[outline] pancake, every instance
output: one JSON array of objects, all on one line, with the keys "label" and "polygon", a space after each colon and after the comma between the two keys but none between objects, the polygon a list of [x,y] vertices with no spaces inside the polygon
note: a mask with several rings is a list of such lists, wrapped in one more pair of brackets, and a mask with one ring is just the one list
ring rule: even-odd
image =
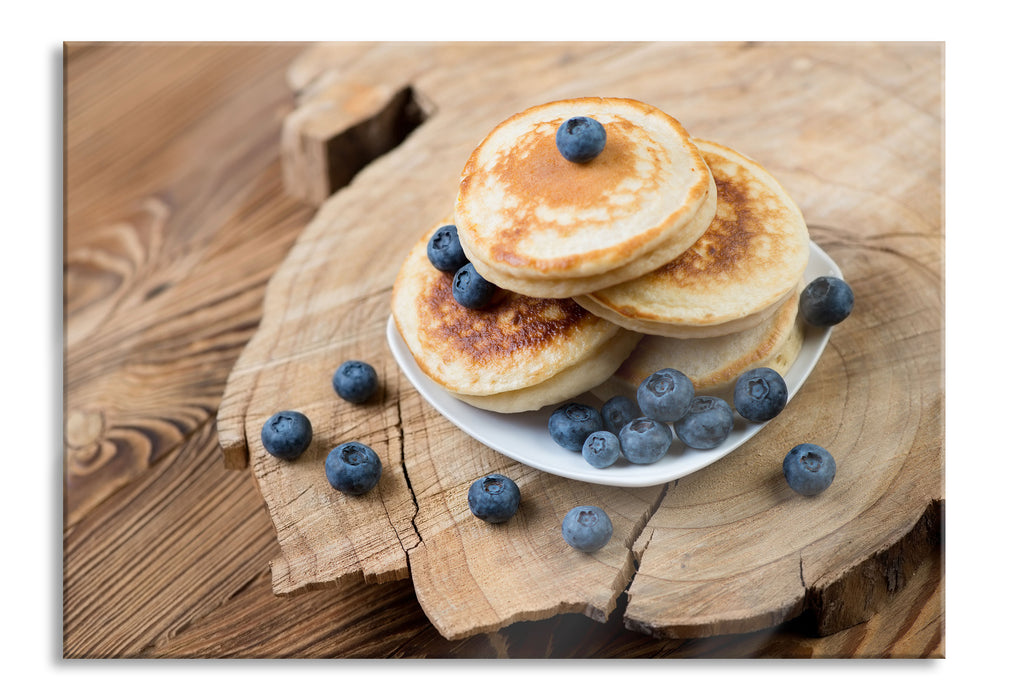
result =
[{"label": "pancake", "polygon": [[603,381],[624,361],[641,336],[592,315],[570,299],[546,299],[527,297],[503,289],[492,306],[477,311],[460,306],[452,296],[452,275],[435,269],[426,256],[427,241],[441,223],[434,227],[415,244],[398,273],[392,293],[392,310],[397,328],[421,370],[436,383],[461,400],[488,410],[508,413],[531,410],[573,398]]},{"label": "pancake", "polygon": [[[487,269],[479,260],[472,259],[473,264],[484,277],[493,281],[499,286],[525,295],[537,295],[548,298],[568,298],[583,294],[588,291],[612,286],[622,282],[635,279],[659,267],[668,259],[669,249],[659,248],[636,259],[631,263],[601,275],[573,280],[533,281]],[[697,216],[688,223],[683,232],[684,241],[697,239],[708,227],[716,209],[715,184],[712,178],[709,192]]]},{"label": "pancake", "polygon": [[[635,278],[670,261],[691,246],[706,229],[714,215],[713,178],[701,154],[679,122],[658,109],[635,100],[620,98],[580,98],[553,102],[525,110],[500,123],[470,155],[461,176],[454,217],[466,255],[484,277],[506,289],[534,297],[563,298],[607,287]],[[555,139],[557,128],[572,116],[589,116],[603,124],[607,135],[605,148],[595,159],[583,164],[568,162],[559,152]]]},{"label": "pancake", "polygon": [[798,315],[799,287],[795,287],[777,313],[756,327],[732,334],[710,338],[684,339],[656,336],[646,336],[611,378],[592,391],[604,401],[617,393],[635,398],[638,386],[654,372],[664,368],[675,368],[692,379],[696,395],[712,395],[731,400],[735,382],[740,374],[755,367],[771,367],[784,376],[797,357],[804,337],[803,325]]},{"label": "pancake", "polygon": [[709,228],[686,252],[652,272],[622,284],[575,297],[576,301],[594,314],[637,332],[680,338],[701,338],[739,332],[764,322],[774,314],[800,280],[809,258],[809,234],[800,209],[777,181],[758,163],[731,149],[709,141],[695,140],[715,179],[717,191],[717,211]]}]

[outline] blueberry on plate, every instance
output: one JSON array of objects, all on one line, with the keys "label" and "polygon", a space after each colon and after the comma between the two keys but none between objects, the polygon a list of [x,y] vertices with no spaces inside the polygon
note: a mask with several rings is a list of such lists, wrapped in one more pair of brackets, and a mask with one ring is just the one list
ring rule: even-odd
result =
[{"label": "blueberry on plate", "polygon": [[836,463],[831,454],[821,446],[810,443],[802,443],[792,448],[786,455],[783,461],[783,471],[787,482],[794,491],[805,496],[812,496],[823,492],[833,481],[836,471]]},{"label": "blueberry on plate", "polygon": [[656,462],[666,455],[672,443],[673,435],[671,429],[666,423],[647,417],[638,417],[627,423],[620,432],[619,439],[621,449],[625,457],[631,462],[637,464],[651,464]]},{"label": "blueberry on plate", "polygon": [[733,413],[727,402],[720,398],[709,396],[697,396],[692,399],[685,415],[673,423],[673,428],[679,440],[689,447],[697,449],[712,449],[726,440],[733,427]]},{"label": "blueberry on plate", "polygon": [[329,453],[325,462],[325,470],[328,481],[334,489],[349,495],[357,496],[368,492],[378,484],[382,471],[381,461],[373,449],[359,442],[352,441],[340,444]]},{"label": "blueberry on plate", "polygon": [[607,514],[600,508],[596,506],[577,506],[569,511],[563,519],[561,529],[563,538],[570,546],[579,551],[586,552],[594,552],[605,546],[611,538],[613,531],[612,523]]},{"label": "blueberry on plate", "polygon": [[264,424],[261,430],[261,441],[268,453],[281,459],[290,460],[295,460],[305,451],[311,442],[313,433],[310,421],[304,414],[296,411],[285,410],[274,414]]},{"label": "blueberry on plate", "polygon": [[604,429],[602,418],[598,410],[591,406],[575,402],[569,402],[555,409],[548,420],[548,432],[555,442],[566,449],[577,452],[581,451],[584,443],[590,434]]},{"label": "blueberry on plate", "polygon": [[497,291],[497,286],[488,281],[477,272],[472,263],[467,263],[455,273],[452,285],[452,294],[458,304],[470,309],[477,310],[485,308],[492,302]]},{"label": "blueberry on plate", "polygon": [[478,479],[472,483],[468,491],[468,504],[473,515],[480,519],[490,523],[503,523],[510,519],[517,511],[520,501],[520,491],[517,485],[512,479],[500,474],[491,474]]},{"label": "blueberry on plate", "polygon": [[461,245],[456,225],[449,224],[439,227],[429,240],[427,246],[427,255],[430,262],[436,269],[453,274],[469,262]]},{"label": "blueberry on plate", "polygon": [[778,415],[785,407],[788,397],[788,389],[783,377],[774,369],[766,367],[757,367],[740,374],[735,384],[733,400],[736,411],[746,420],[757,423],[768,421]]},{"label": "blueberry on plate", "polygon": [[631,420],[640,415],[637,405],[631,398],[621,395],[616,395],[605,402],[600,411],[602,416],[605,430],[617,435],[623,427]]},{"label": "blueberry on plate", "polygon": [[378,375],[372,366],[364,362],[356,360],[348,360],[341,364],[332,377],[332,385],[339,396],[345,400],[354,403],[364,403],[374,395],[378,387]]},{"label": "blueberry on plate", "polygon": [[854,301],[853,290],[844,280],[831,276],[822,276],[815,279],[805,287],[800,295],[799,306],[799,311],[804,320],[812,326],[825,327],[836,325],[848,317],[852,310]]},{"label": "blueberry on plate", "polygon": [[597,120],[583,116],[577,116],[568,119],[558,128],[555,139],[557,147],[563,157],[569,161],[577,163],[586,163],[592,160],[602,152],[606,143],[606,130]]},{"label": "blueberry on plate", "polygon": [[603,430],[594,432],[588,436],[583,445],[582,450],[583,457],[587,463],[596,468],[605,468],[614,464],[620,456],[620,447],[619,438],[611,432]]},{"label": "blueberry on plate", "polygon": [[684,415],[695,393],[693,383],[687,375],[675,369],[667,368],[655,372],[642,382],[637,391],[637,400],[642,414],[657,421],[672,422]]}]

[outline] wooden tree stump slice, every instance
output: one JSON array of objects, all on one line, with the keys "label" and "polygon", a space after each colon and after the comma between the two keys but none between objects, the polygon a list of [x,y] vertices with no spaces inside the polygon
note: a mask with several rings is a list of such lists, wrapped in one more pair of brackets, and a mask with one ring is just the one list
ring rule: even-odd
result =
[{"label": "wooden tree stump slice", "polygon": [[[894,547],[921,547],[912,534],[922,518],[928,518],[942,491],[942,444],[941,335],[926,320],[941,318],[941,296],[935,283],[941,259],[933,238],[885,236],[894,252],[887,252],[879,239],[871,250],[863,245],[846,246],[826,231],[819,237],[846,271],[859,301],[865,300],[833,334],[828,348],[808,383],[757,439],[709,468],[675,482],[637,544],[642,565],[630,589],[627,622],[632,627],[673,636],[702,637],[710,630],[741,632],[772,625],[792,617],[807,605],[807,598],[852,575],[854,566]],[[789,448],[804,441],[826,446],[839,464],[834,483],[820,496],[804,497],[791,491],[782,477],[782,459]],[[830,596],[828,613],[839,627],[866,620],[879,600],[871,586],[857,595]],[[927,540],[936,545],[938,533],[935,522],[926,522]],[[891,575],[877,582],[885,588],[894,586]],[[898,565],[892,576],[903,576]]]},{"label": "wooden tree stump slice", "polygon": [[[268,285],[261,324],[231,373],[218,416],[218,431],[228,467],[250,466],[277,531],[282,554],[272,563],[274,591],[280,595],[347,582],[411,578],[424,612],[445,638],[455,639],[572,611],[603,621],[626,590],[625,626],[661,637],[698,637],[759,629],[807,612],[823,634],[866,619],[888,597],[901,589],[912,568],[938,548],[943,508],[942,46],[933,44],[515,44],[320,44],[298,59],[287,75],[299,102],[286,125],[283,146],[285,179],[293,196],[319,200],[337,186],[330,174],[343,171],[347,184],[328,196]],[[666,110],[696,136],[722,142],[756,159],[781,181],[803,210],[814,241],[838,262],[856,293],[855,311],[835,332],[818,366],[781,416],[733,454],[675,483],[644,489],[601,487],[554,477],[509,460],[465,435],[424,402],[399,371],[384,340],[392,281],[408,249],[426,229],[452,212],[459,173],[472,148],[501,120],[533,104],[580,95],[632,96]],[[322,465],[329,450],[350,439],[376,448],[385,466],[380,487],[362,498],[345,497],[328,486]],[[790,491],[781,474],[781,459],[798,442],[818,442],[839,462],[835,483],[822,495],[806,499]],[[473,479],[496,470],[515,478],[524,494],[520,512],[505,525],[490,526],[469,514],[465,493]],[[316,436],[307,454],[288,464],[267,455],[258,440],[263,421],[282,408],[302,410],[312,421]],[[560,522],[568,508],[590,502],[605,508],[615,523],[614,539],[593,556],[574,552],[560,538]],[[348,358],[374,364],[382,381],[381,396],[359,407],[338,399],[329,381],[337,366]],[[378,130],[366,165],[349,156],[348,133]]]}]

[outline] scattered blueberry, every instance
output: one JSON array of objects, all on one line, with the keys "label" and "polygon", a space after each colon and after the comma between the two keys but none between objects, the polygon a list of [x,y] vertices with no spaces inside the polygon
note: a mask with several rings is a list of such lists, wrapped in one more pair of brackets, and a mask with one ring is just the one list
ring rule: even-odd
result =
[{"label": "scattered blueberry", "polygon": [[461,305],[467,308],[477,310],[484,308],[492,302],[497,291],[497,286],[486,280],[477,272],[472,263],[467,263],[455,273],[452,286],[453,297]]},{"label": "scattered blueberry", "polygon": [[824,327],[836,325],[848,317],[852,310],[854,301],[854,296],[851,287],[842,279],[830,276],[822,276],[815,279],[806,286],[800,295],[799,312],[806,322],[813,326]]},{"label": "scattered blueberry", "polygon": [[720,398],[709,396],[696,396],[691,401],[685,415],[673,423],[673,428],[678,438],[689,447],[697,449],[712,449],[726,440],[733,426],[733,413],[728,403]]},{"label": "scattered blueberry", "polygon": [[583,444],[590,434],[604,429],[602,418],[598,410],[590,406],[574,402],[570,402],[555,409],[548,420],[548,431],[555,442],[566,449],[578,452],[582,450]]},{"label": "scattered blueberry", "polygon": [[574,549],[584,552],[594,552],[605,546],[611,538],[613,531],[611,520],[601,508],[594,506],[577,506],[569,511],[563,519],[561,529],[564,540]]},{"label": "scattered blueberry", "polygon": [[328,455],[325,462],[326,477],[333,488],[347,494],[357,496],[368,492],[378,484],[382,470],[381,461],[373,449],[359,442],[347,442],[337,446]]},{"label": "scattered blueberry", "polygon": [[605,402],[601,409],[601,413],[605,430],[617,435],[623,427],[632,419],[640,415],[637,405],[633,400],[626,396],[616,395]]},{"label": "scattered blueberry", "polygon": [[345,400],[354,403],[364,403],[374,395],[378,387],[378,375],[372,366],[364,362],[356,360],[348,360],[341,364],[332,377],[332,385],[339,396]]},{"label": "scattered blueberry", "polygon": [[453,274],[462,267],[467,264],[468,260],[462,247],[456,226],[450,224],[439,227],[429,240],[427,246],[427,255],[430,262],[436,269]]},{"label": "scattered blueberry", "polygon": [[616,462],[620,455],[620,447],[619,438],[611,432],[603,430],[590,434],[585,441],[582,448],[582,454],[585,460],[592,466],[598,468],[607,468]]},{"label": "scattered blueberry", "polygon": [[311,442],[313,433],[311,424],[308,418],[300,412],[285,410],[277,413],[270,417],[264,424],[261,430],[261,441],[267,452],[276,457],[287,460],[295,460],[305,451]]},{"label": "scattered blueberry", "polygon": [[802,495],[811,496],[821,493],[832,483],[836,472],[836,463],[831,454],[825,448],[809,443],[804,443],[796,446],[787,453],[783,461],[783,470],[786,480],[791,488]]},{"label": "scattered blueberry", "polygon": [[606,132],[604,127],[596,120],[589,117],[578,116],[567,119],[558,129],[555,138],[557,147],[564,158],[574,163],[586,163],[598,156],[604,148],[606,143]]},{"label": "scattered blueberry", "polygon": [[621,449],[628,461],[637,464],[652,464],[662,458],[668,451],[672,443],[673,435],[671,429],[666,423],[647,417],[638,417],[627,423],[620,432],[619,439]]},{"label": "scattered blueberry", "polygon": [[517,485],[512,479],[500,474],[491,474],[478,479],[471,484],[468,493],[468,501],[469,507],[474,516],[489,523],[502,523],[510,519],[516,513],[520,500],[520,491]]},{"label": "scattered blueberry", "polygon": [[684,415],[694,395],[694,387],[691,379],[678,370],[667,368],[654,373],[641,383],[637,391],[637,400],[642,414],[658,421],[674,422]]},{"label": "scattered blueberry", "polygon": [[781,375],[772,368],[758,367],[747,371],[740,375],[735,384],[733,400],[736,411],[746,420],[757,423],[767,421],[778,415],[785,407],[788,397],[787,385]]}]

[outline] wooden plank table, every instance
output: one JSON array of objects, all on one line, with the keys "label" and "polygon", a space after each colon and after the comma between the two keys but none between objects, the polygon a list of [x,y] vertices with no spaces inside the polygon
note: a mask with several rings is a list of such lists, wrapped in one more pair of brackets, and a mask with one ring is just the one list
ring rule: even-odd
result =
[{"label": "wooden plank table", "polygon": [[[277,573],[269,563],[285,559],[256,477],[224,468],[217,423],[229,376],[263,320],[267,283],[316,215],[316,206],[285,192],[281,159],[282,123],[296,106],[292,87],[304,83],[305,45],[102,45],[66,46],[66,388],[64,535],[64,655],[68,657],[871,657],[935,657],[945,655],[942,547],[916,547],[912,563],[884,570],[900,573],[889,594],[876,601],[876,585],[865,588],[877,612],[866,621],[826,636],[814,635],[819,621],[801,617],[743,633],[673,639],[656,637],[626,628],[627,593],[620,595],[605,623],[569,612],[449,639],[430,621],[409,578],[378,574],[288,596],[275,595]],[[925,268],[934,267],[935,241],[941,241],[937,203],[942,193],[926,190],[919,228],[930,240]],[[889,66],[901,65],[901,49],[883,47],[856,68],[884,84],[895,75],[873,73],[872,56],[885,55]],[[935,110],[931,93],[901,96],[916,109]],[[712,61],[739,46],[705,46]],[[925,46],[926,56],[941,57],[941,48]],[[340,51],[367,51],[370,47],[343,46]],[[623,47],[610,47],[607,55],[619,57]],[[659,537],[664,523],[651,523]]]}]

